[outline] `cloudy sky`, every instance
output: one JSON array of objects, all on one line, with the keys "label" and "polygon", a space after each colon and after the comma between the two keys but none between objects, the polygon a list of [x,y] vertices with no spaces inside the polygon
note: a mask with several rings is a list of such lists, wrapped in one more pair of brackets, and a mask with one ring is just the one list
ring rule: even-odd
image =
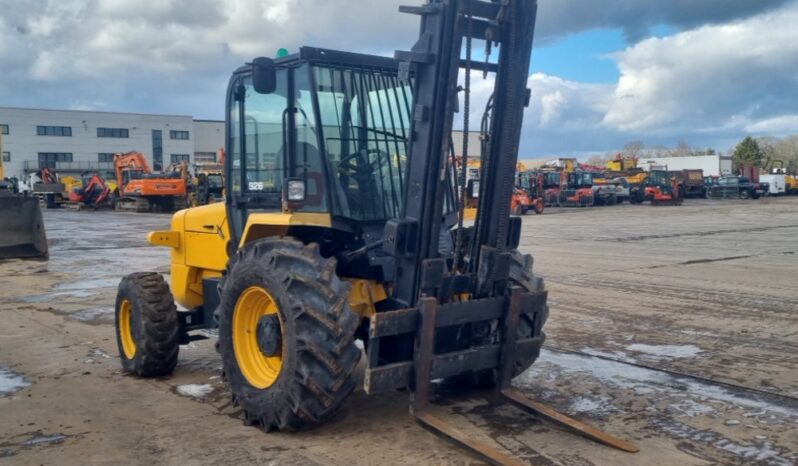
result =
[{"label": "cloudy sky", "polygon": [[[538,26],[529,83],[535,97],[526,114],[522,150],[524,157],[609,152],[632,140],[671,146],[682,140],[694,146],[726,150],[746,134],[780,136],[798,132],[798,0],[539,0]],[[229,74],[236,66],[258,55],[272,56],[281,46],[293,51],[304,44],[389,55],[413,44],[417,30],[417,18],[396,13],[398,1],[385,0],[0,0],[0,106],[110,110],[193,115],[197,118],[223,119],[224,91]],[[475,82],[476,99],[487,83]]]}]

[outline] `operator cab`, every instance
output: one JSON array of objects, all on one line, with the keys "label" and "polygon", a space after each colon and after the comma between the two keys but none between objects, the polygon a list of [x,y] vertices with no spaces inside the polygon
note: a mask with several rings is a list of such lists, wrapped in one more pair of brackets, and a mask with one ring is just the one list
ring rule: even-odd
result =
[{"label": "operator cab", "polygon": [[384,225],[385,220],[401,216],[410,119],[411,85],[398,79],[398,61],[389,58],[304,47],[298,53],[274,60],[260,58],[234,72],[228,88],[227,104],[228,118],[225,168],[230,186],[227,200],[233,235],[240,237],[249,212],[280,212],[329,214],[335,229],[345,230],[369,223]]},{"label": "operator cab", "polygon": [[594,178],[594,174],[589,172],[574,172],[568,174],[568,184],[571,189],[590,188],[593,186]]}]

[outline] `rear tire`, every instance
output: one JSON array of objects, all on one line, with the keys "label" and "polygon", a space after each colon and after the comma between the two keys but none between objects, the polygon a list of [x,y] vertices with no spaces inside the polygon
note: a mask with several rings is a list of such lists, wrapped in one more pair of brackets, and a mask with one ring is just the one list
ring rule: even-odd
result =
[{"label": "rear tire", "polygon": [[163,376],[172,373],[177,363],[179,348],[179,327],[177,310],[171,293],[161,274],[152,272],[130,274],[124,277],[120,283],[115,306],[116,336],[121,363],[124,371],[143,377]]},{"label": "rear tire", "polygon": [[[354,334],[361,320],[350,308],[348,298],[350,285],[337,277],[335,259],[322,257],[316,244],[306,246],[296,240],[280,238],[265,238],[246,245],[231,259],[225,276],[220,284],[221,302],[215,314],[219,325],[219,346],[225,375],[230,385],[234,402],[243,408],[246,424],[257,424],[266,431],[277,429],[291,431],[307,429],[324,422],[335,414],[356,385],[353,374],[362,352],[354,345]],[[250,368],[258,365],[259,358],[268,358],[261,348],[249,353],[244,352],[248,339],[257,332],[256,328],[241,330],[243,316],[252,311],[237,305],[241,296],[253,287],[265,290],[275,306],[279,319],[278,330],[280,337],[279,362],[272,365],[274,369],[270,377],[258,379]]]}]

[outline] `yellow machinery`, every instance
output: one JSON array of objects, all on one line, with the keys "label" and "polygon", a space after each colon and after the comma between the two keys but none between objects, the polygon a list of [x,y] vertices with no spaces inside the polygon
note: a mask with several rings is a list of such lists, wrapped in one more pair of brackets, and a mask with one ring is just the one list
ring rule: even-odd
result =
[{"label": "yellow machinery", "polygon": [[[636,451],[634,446],[588,427],[524,397],[509,382],[538,359],[545,336],[542,329],[549,315],[544,281],[532,272],[533,258],[518,251],[522,221],[509,215],[527,86],[536,4],[535,0],[508,0],[501,3],[433,0],[405,11],[424,16],[420,38],[412,52],[398,52],[398,59],[306,47],[279,59],[258,58],[234,72],[227,90],[226,201],[179,211],[173,216],[170,230],[149,233],[150,244],[171,248],[171,288],[158,272],[133,273],[122,278],[116,300],[116,333],[122,369],[140,376],[166,376],[176,368],[179,344],[208,337],[198,330],[218,329],[218,350],[234,402],[241,407],[246,423],[267,430],[302,430],[330,420],[356,386],[355,368],[365,352],[364,389],[367,394],[413,389],[413,415],[428,428],[441,432],[495,464],[516,464],[505,454],[457,435],[449,424],[429,411],[434,380],[444,379],[475,386],[494,386],[504,399],[590,437],[628,451]],[[486,109],[480,136],[491,158],[481,160],[475,225],[463,226],[466,202],[457,198],[458,183],[474,165],[457,166],[449,142],[456,104],[459,66],[496,73],[490,106]],[[481,29],[465,27],[471,20],[490,25],[501,48],[496,64],[470,58],[470,48],[461,63],[461,46]],[[178,312],[175,301],[188,310]]]},{"label": "yellow machinery", "polygon": [[205,205],[221,201],[224,195],[224,184],[223,161],[220,163],[195,163],[194,168],[194,175],[192,179],[191,206]]},{"label": "yellow machinery", "polygon": [[632,171],[638,168],[638,159],[635,157],[624,157],[619,153],[614,160],[607,162],[606,167],[609,170],[615,172],[621,172]]}]

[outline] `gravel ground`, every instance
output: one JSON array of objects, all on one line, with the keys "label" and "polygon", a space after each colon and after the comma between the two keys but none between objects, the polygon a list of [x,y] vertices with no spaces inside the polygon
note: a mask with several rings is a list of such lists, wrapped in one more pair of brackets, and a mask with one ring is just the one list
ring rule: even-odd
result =
[{"label": "gravel ground", "polygon": [[[451,393],[457,403],[438,406],[456,426],[505,448],[534,464],[597,465],[650,464],[740,464],[793,465],[798,459],[798,197],[750,201],[716,202],[690,199],[681,207],[620,206],[588,209],[552,209],[525,217],[521,249],[534,254],[536,271],[547,279],[551,308],[546,349],[538,362],[513,383],[529,396],[637,444],[642,452],[632,455],[605,448],[531,418],[510,407],[489,405],[481,393]],[[62,211],[44,212],[52,253],[49,261],[0,261],[0,464],[201,464],[224,463],[356,465],[375,464],[471,464],[472,458],[419,427],[409,415],[407,393],[368,397],[357,390],[338,417],[323,427],[299,434],[266,433],[242,425],[242,414],[229,403],[229,392],[220,379],[220,363],[210,340],[181,348],[180,362],[173,377],[144,381],[120,373],[113,330],[113,305],[117,281],[128,272],[150,270],[168,273],[169,250],[148,247],[144,239],[148,230],[169,228],[168,215]]]}]

